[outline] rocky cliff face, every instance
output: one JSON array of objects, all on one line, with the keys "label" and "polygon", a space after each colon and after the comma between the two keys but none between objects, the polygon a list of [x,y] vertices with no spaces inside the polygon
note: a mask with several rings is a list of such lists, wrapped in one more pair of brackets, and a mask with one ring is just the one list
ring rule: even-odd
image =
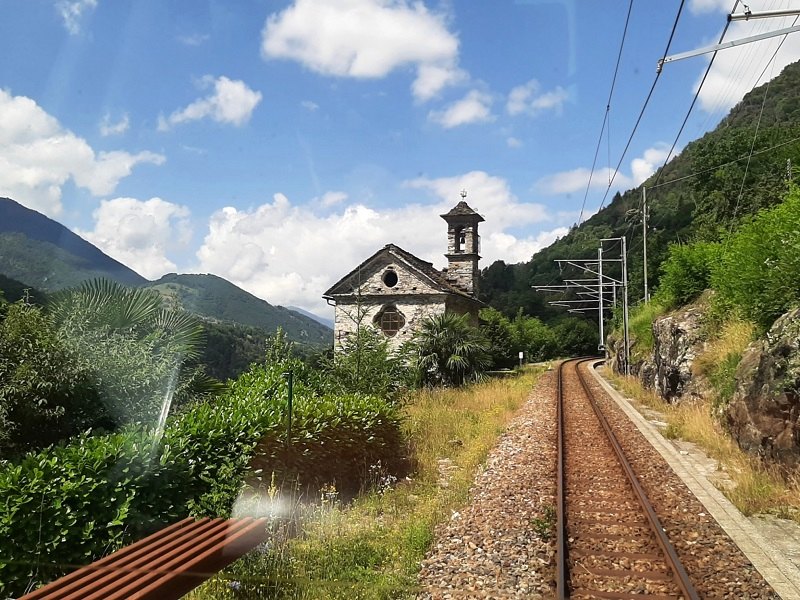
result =
[{"label": "rocky cliff face", "polygon": [[784,315],[776,321],[764,339],[753,343],[744,354],[736,373],[737,386],[733,398],[725,412],[728,427],[740,446],[747,451],[790,468],[800,467],[800,343],[800,308]]},{"label": "rocky cliff face", "polygon": [[702,306],[693,304],[657,319],[653,324],[654,343],[653,360],[653,389],[669,402],[674,402],[685,396],[696,396],[692,367],[694,361],[703,350],[704,342],[701,333],[703,310]]},{"label": "rocky cliff face", "polygon": [[[632,358],[631,367],[631,374],[638,377],[645,387],[653,389],[669,402],[677,401],[685,395],[696,396],[697,392],[692,369],[693,362],[704,347],[704,341],[701,336],[702,317],[704,310],[704,304],[693,304],[659,318],[653,323],[654,346],[652,352],[644,353],[638,352],[638,359]],[[621,372],[623,350],[621,341],[616,334],[608,338],[608,353],[614,372]],[[635,350],[638,341],[633,340],[631,348]]]}]

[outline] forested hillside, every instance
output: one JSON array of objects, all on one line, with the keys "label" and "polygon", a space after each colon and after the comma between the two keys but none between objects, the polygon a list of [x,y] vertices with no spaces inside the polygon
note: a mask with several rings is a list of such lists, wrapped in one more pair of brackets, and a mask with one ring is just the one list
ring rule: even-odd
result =
[{"label": "forested hillside", "polygon": [[[695,240],[718,241],[738,224],[761,209],[777,204],[787,189],[787,161],[791,161],[796,174],[800,156],[800,62],[785,68],[779,77],[749,93],[714,130],[688,145],[662,170],[645,181],[649,210],[648,247],[648,283],[652,290],[659,282],[659,266],[665,259],[669,243]],[[564,312],[546,304],[553,298],[531,290],[531,285],[544,285],[559,282],[562,277],[554,258],[590,258],[596,256],[599,239],[626,235],[628,242],[628,261],[632,302],[643,296],[642,230],[641,221],[642,185],[622,194],[616,194],[608,205],[562,238],[533,256],[529,262],[512,265],[497,261],[481,272],[481,298],[510,316],[522,308],[524,312],[551,321]]]},{"label": "forested hillside", "polygon": [[57,222],[8,198],[0,198],[0,273],[28,285],[47,291],[54,291],[74,286],[88,280],[104,277],[125,285],[136,285],[146,282],[145,278],[126,266],[110,257],[96,247]]},{"label": "forested hillside", "polygon": [[213,321],[220,321],[258,328],[272,334],[281,326],[288,338],[303,346],[328,346],[332,340],[332,333],[331,329],[310,318],[280,306],[275,306],[249,293],[220,277],[209,274],[181,274],[169,273],[156,281],[145,285],[159,292],[168,303]]}]

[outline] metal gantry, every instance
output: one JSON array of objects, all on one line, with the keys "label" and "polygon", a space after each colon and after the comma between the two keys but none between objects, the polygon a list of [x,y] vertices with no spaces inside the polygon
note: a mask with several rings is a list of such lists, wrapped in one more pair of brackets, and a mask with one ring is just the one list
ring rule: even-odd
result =
[{"label": "metal gantry", "polygon": [[[555,261],[563,272],[564,267],[572,267],[591,277],[575,278],[563,278],[563,284],[532,286],[534,290],[542,292],[559,293],[573,292],[577,298],[553,300],[548,304],[565,308],[571,313],[582,313],[598,312],[598,330],[600,342],[599,350],[605,350],[604,322],[605,318],[604,312],[606,308],[616,307],[616,289],[622,289],[623,318],[624,374],[630,374],[630,350],[628,320],[627,248],[625,236],[617,238],[601,238],[596,258],[586,259],[556,259]],[[621,250],[619,258],[605,258],[603,244],[609,242],[619,242]],[[621,263],[622,280],[607,275],[603,270],[604,263]]]}]

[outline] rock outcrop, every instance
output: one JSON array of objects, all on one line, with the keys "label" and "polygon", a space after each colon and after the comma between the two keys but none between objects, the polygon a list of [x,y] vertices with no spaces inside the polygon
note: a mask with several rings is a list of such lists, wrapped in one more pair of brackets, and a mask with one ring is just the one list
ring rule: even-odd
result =
[{"label": "rock outcrop", "polygon": [[668,402],[676,401],[687,395],[693,395],[693,362],[702,351],[704,346],[704,341],[701,335],[702,321],[705,306],[701,304],[691,304],[679,310],[656,319],[653,324],[654,345],[653,356],[653,382],[652,386],[657,393]]},{"label": "rock outcrop", "polygon": [[[636,351],[639,340],[632,339],[631,374],[639,378],[645,387],[653,389],[669,402],[676,401],[687,395],[692,396],[697,395],[692,366],[695,359],[704,348],[704,341],[701,335],[702,317],[706,307],[706,302],[695,303],[656,319],[652,326],[654,341],[652,352]],[[620,334],[615,332],[607,340],[607,352],[614,372],[621,372],[623,361],[623,344]]]},{"label": "rock outcrop", "polygon": [[736,390],[725,414],[729,429],[741,448],[791,469],[800,466],[800,354],[800,309],[795,309],[779,318],[770,329],[765,338],[751,344],[743,356],[736,373]]}]

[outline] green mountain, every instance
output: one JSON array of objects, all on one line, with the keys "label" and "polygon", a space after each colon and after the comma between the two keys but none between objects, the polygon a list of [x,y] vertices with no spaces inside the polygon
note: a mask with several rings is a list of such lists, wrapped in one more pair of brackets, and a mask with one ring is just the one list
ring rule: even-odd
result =
[{"label": "green mountain", "polygon": [[[529,262],[510,265],[499,260],[481,271],[481,299],[509,315],[513,315],[521,308],[526,313],[551,321],[563,314],[563,310],[547,305],[555,296],[535,292],[530,286],[562,282],[562,274],[553,259],[596,258],[599,239],[626,236],[627,244],[631,303],[643,297],[643,254],[641,214],[642,187],[647,186],[648,220],[648,284],[651,290],[657,286],[660,276],[659,267],[670,243],[700,239],[714,241],[722,239],[740,223],[758,211],[779,203],[787,189],[787,160],[796,173],[800,162],[800,68],[799,62],[787,66],[777,78],[751,91],[730,112],[713,131],[690,143],[658,173],[649,178],[643,185],[615,196],[607,206],[549,246],[535,254]],[[608,247],[607,257],[619,257],[620,249]],[[618,269],[609,264],[607,274],[619,276]]]},{"label": "green mountain", "polygon": [[224,279],[210,274],[177,274],[171,273],[164,276],[158,280],[144,285],[160,292],[166,301],[213,321],[236,323],[261,329],[271,334],[280,326],[290,339],[302,345],[320,347],[329,345],[332,341],[332,329],[311,318],[280,306],[274,306],[245,291]]},{"label": "green mountain", "polygon": [[96,247],[57,222],[8,198],[0,198],[0,272],[6,276],[47,292],[55,291],[77,285],[84,281],[102,277],[128,285],[139,285],[147,281],[144,277],[104,253]]},{"label": "green mountain", "polygon": [[0,198],[0,288],[8,300],[17,300],[26,288],[50,292],[76,286],[84,281],[102,277],[127,285],[151,287],[159,291],[168,301],[204,318],[213,330],[217,346],[213,351],[225,355],[214,358],[222,363],[229,362],[234,371],[244,362],[260,353],[265,338],[281,326],[289,338],[307,350],[328,346],[332,340],[332,330],[314,319],[294,311],[267,303],[222,278],[212,275],[167,275],[155,282],[149,281],[55,221],[8,198]]}]

